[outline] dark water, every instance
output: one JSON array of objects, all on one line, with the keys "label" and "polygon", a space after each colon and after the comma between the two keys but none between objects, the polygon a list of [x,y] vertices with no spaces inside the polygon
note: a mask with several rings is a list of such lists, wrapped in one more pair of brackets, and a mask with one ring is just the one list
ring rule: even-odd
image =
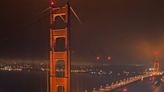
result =
[{"label": "dark water", "polygon": [[46,79],[47,76],[45,72],[0,72],[0,92],[46,92],[47,88],[46,90],[47,86],[46,88],[47,84],[47,79],[46,81],[47,77]]}]

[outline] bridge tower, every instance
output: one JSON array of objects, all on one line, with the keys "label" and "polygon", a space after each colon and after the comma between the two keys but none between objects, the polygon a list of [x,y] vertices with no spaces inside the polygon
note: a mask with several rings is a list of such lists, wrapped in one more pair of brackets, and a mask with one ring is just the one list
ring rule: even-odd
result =
[{"label": "bridge tower", "polygon": [[153,72],[154,74],[158,74],[160,70],[160,66],[159,55],[155,55],[155,57],[153,61],[154,64],[153,68],[154,66],[154,71]]},{"label": "bridge tower", "polygon": [[50,77],[50,92],[70,92],[70,60],[69,45],[69,35],[68,37],[69,31],[69,4],[65,4],[61,6],[59,6],[57,2],[53,0],[51,0],[50,13],[50,26],[51,24],[50,31]]}]

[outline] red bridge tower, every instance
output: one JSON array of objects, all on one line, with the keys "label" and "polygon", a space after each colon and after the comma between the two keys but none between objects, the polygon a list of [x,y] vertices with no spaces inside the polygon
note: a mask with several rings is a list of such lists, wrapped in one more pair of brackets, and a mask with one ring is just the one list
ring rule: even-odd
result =
[{"label": "red bridge tower", "polygon": [[56,3],[56,1],[51,0],[51,7],[50,12],[51,10],[50,17],[50,22],[51,26],[50,31],[50,92],[70,92],[70,60],[69,45],[69,35],[68,37],[69,30],[68,26],[69,22],[68,18],[69,12],[69,4],[67,4],[60,6]]},{"label": "red bridge tower", "polygon": [[156,52],[155,55],[155,57],[153,61],[154,65],[154,69],[153,73],[156,74],[158,74],[160,71],[160,64],[159,57],[159,53]]}]

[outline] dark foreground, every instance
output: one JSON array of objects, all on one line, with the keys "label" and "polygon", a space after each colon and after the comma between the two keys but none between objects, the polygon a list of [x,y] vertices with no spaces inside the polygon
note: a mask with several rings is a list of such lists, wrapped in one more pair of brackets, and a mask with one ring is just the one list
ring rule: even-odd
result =
[{"label": "dark foreground", "polygon": [[46,92],[47,88],[46,90],[47,87],[46,72],[2,72],[1,70],[0,75],[0,92]]}]

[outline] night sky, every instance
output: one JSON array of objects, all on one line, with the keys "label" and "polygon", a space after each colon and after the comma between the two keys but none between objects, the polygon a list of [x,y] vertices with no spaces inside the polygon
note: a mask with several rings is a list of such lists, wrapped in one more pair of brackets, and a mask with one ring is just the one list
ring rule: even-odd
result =
[{"label": "night sky", "polygon": [[[162,63],[164,59],[164,0],[71,0],[71,5],[77,13],[83,23],[79,23],[71,13],[71,39],[72,61],[73,64],[88,64],[98,62],[96,60],[96,56],[100,56],[102,62],[108,62],[114,64],[151,64],[153,57],[153,53],[157,51],[160,52],[160,58]],[[0,61],[9,62],[9,61],[26,62],[39,62],[43,61],[48,62],[49,34],[49,12],[43,12],[43,10],[47,8],[49,4],[49,0],[0,0],[0,12],[1,10],[0,19]],[[109,61],[106,60],[107,56],[111,56],[113,60]]]}]

